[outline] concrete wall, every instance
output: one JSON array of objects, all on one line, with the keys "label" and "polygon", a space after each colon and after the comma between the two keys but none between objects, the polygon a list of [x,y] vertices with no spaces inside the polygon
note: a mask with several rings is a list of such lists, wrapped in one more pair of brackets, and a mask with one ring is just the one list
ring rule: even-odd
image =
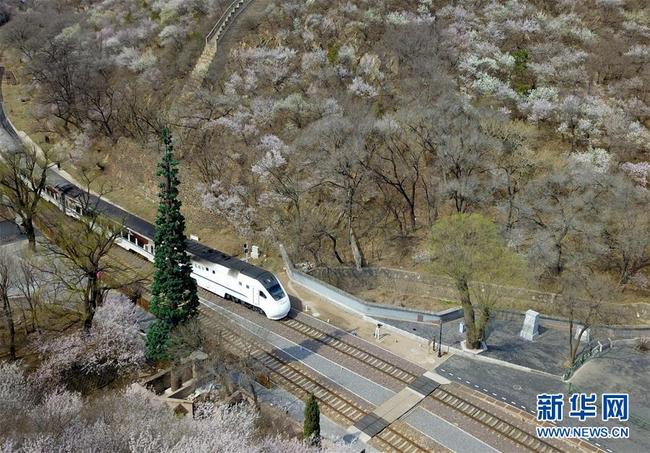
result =
[{"label": "concrete wall", "polygon": [[[366,268],[359,270],[355,268],[343,267],[341,268],[316,268],[309,271],[310,276],[344,291],[355,292],[358,288],[369,289],[380,287],[393,288],[398,292],[409,294],[423,295],[438,299],[458,301],[459,297],[456,289],[451,279],[442,276],[424,275],[415,272],[386,268]],[[524,310],[532,309],[541,312],[547,311],[549,306],[555,304],[561,304],[561,296],[552,293],[492,284],[485,285],[504,306],[512,307],[513,310],[497,310],[497,315],[505,319],[523,319]],[[602,306],[603,311],[618,324],[631,324],[640,319],[650,319],[650,305],[641,303],[633,304],[623,304],[609,303]],[[541,321],[549,327],[558,327],[552,325],[555,321],[562,322],[561,318],[555,318],[551,316],[542,316]],[[640,326],[620,326],[626,329],[632,328],[636,329]]]},{"label": "concrete wall", "polygon": [[4,110],[3,103],[2,88],[2,84],[4,72],[4,67],[0,66],[0,127],[10,136],[16,140],[18,140],[18,137],[16,133],[15,129],[6,115]]},{"label": "concrete wall", "polygon": [[288,276],[293,281],[318,294],[349,311],[374,318],[386,318],[411,319],[426,322],[436,322],[440,320],[447,321],[462,317],[462,311],[458,309],[452,309],[437,313],[425,311],[415,310],[392,306],[372,303],[359,298],[333,285],[295,269],[284,247],[280,245],[280,250]]}]

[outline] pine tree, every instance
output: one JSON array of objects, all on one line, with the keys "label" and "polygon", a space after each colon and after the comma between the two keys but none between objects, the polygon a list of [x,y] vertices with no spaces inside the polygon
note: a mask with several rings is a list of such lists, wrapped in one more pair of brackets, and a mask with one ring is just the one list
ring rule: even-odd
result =
[{"label": "pine tree", "polygon": [[320,411],[318,403],[314,395],[311,394],[304,411],[304,422],[303,435],[305,440],[314,446],[320,446],[321,439],[320,432]]},{"label": "pine tree", "polygon": [[158,166],[157,176],[161,177],[159,188],[159,197],[160,201],[156,220],[154,265],[155,269],[153,280],[150,310],[157,317],[172,327],[197,314],[198,310],[197,282],[191,277],[192,268],[189,256],[186,252],[185,221],[180,209],[182,204],[178,198],[178,162],[174,159],[172,140],[169,130],[165,127],[162,134],[162,139],[166,149]]},{"label": "pine tree", "polygon": [[145,353],[147,358],[154,361],[167,360],[169,359],[169,355],[168,351],[170,343],[170,328],[167,322],[160,320],[155,320],[148,328],[145,344]]}]

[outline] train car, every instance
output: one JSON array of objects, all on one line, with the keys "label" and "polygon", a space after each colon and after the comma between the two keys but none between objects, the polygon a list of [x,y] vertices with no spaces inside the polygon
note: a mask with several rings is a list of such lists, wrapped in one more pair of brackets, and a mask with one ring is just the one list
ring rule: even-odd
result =
[{"label": "train car", "polygon": [[[248,305],[258,310],[270,319],[277,320],[286,317],[290,310],[290,301],[288,295],[277,278],[268,271],[206,246],[190,238],[187,242],[187,250],[191,258],[192,276],[197,281],[197,286],[232,301]],[[139,255],[152,262],[154,258],[154,241],[155,227],[142,219],[127,212],[115,205],[92,196],[91,203],[81,203],[80,197],[89,196],[76,186],[52,171],[43,198],[55,204],[67,215],[79,219],[83,213],[84,205],[90,205],[107,217],[124,226],[116,241],[116,245]]]}]

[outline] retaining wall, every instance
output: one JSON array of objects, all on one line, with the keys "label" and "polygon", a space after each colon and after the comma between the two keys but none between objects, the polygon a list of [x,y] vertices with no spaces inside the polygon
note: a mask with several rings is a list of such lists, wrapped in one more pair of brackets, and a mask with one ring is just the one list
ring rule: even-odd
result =
[{"label": "retaining wall", "polygon": [[339,288],[310,275],[295,269],[284,247],[280,244],[279,248],[285,265],[287,274],[291,280],[322,296],[345,309],[372,318],[390,318],[405,319],[410,318],[419,322],[445,322],[462,317],[462,309],[454,308],[437,313],[419,310],[411,310],[404,308],[372,303],[359,298]]},{"label": "retaining wall", "polygon": [[4,109],[3,103],[2,88],[2,84],[4,73],[4,67],[0,66],[0,127],[15,140],[19,141],[19,139],[15,129],[6,115]]},{"label": "retaining wall", "polygon": [[[371,289],[379,287],[395,289],[396,292],[459,302],[459,296],[452,279],[442,276],[425,275],[414,272],[387,268],[364,268],[360,270],[348,267],[339,268],[316,268],[309,271],[310,276],[342,290],[353,293],[360,289]],[[548,311],[550,305],[561,303],[561,296],[553,293],[486,283],[493,296],[506,306],[514,308],[516,310],[495,310],[497,317],[504,319],[519,319],[523,322],[523,312],[530,309],[540,312]],[[641,303],[633,304],[611,304],[603,304],[603,310],[610,317],[620,323],[630,324],[639,319],[650,319],[650,305]],[[565,319],[542,315],[541,320],[547,327],[557,327],[557,323],[566,323]],[[644,330],[646,326],[620,326],[626,329],[639,329]]]}]

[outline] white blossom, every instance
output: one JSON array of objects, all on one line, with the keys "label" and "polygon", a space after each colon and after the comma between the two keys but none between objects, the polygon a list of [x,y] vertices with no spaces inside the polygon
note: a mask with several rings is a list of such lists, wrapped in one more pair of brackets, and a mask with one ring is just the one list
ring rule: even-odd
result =
[{"label": "white blossom", "polygon": [[374,97],[378,94],[377,89],[372,86],[364,81],[362,77],[355,77],[352,82],[352,83],[348,88],[349,91],[358,96],[363,97]]}]

